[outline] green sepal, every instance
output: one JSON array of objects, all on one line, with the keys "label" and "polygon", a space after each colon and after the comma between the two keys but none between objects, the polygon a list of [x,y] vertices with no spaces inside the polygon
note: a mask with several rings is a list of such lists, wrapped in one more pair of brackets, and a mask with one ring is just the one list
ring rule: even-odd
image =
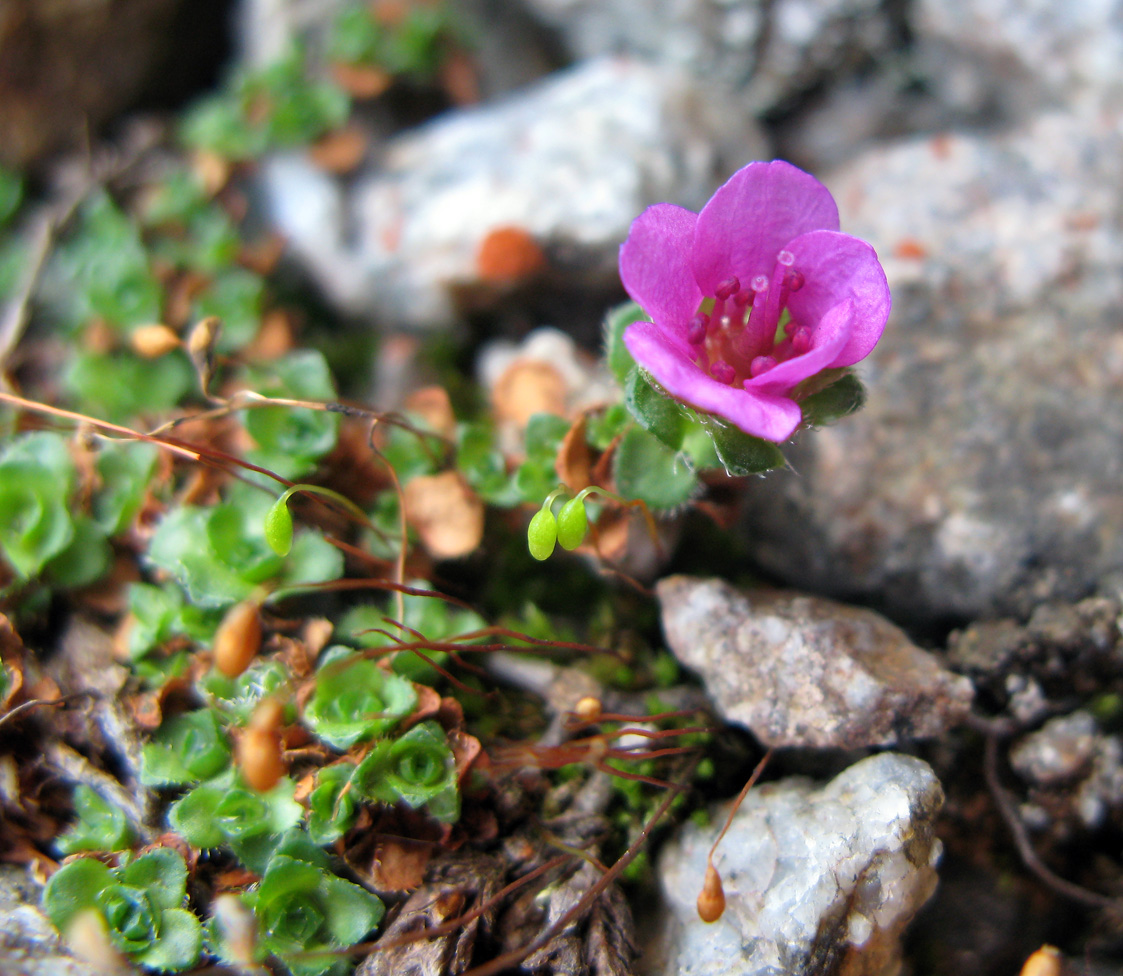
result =
[{"label": "green sepal", "polygon": [[687,428],[687,419],[678,402],[668,396],[653,383],[645,372],[638,367],[634,367],[627,375],[625,382],[625,403],[629,411],[643,428],[656,436],[671,450],[677,450],[681,447]]},{"label": "green sepal", "polygon": [[763,473],[785,465],[785,458],[776,444],[750,435],[729,423],[713,416],[699,413],[697,416],[711,438],[718,457],[727,474],[737,477]]},{"label": "green sepal", "polygon": [[612,309],[607,313],[604,324],[605,352],[607,364],[619,383],[624,386],[628,374],[635,366],[635,362],[623,341],[623,333],[629,325],[639,321],[650,321],[650,318],[636,302],[626,302]]},{"label": "green sepal", "polygon": [[811,427],[818,427],[830,425],[862,408],[866,399],[865,387],[854,373],[847,370],[830,384],[808,395],[799,401],[803,416],[802,424]]}]

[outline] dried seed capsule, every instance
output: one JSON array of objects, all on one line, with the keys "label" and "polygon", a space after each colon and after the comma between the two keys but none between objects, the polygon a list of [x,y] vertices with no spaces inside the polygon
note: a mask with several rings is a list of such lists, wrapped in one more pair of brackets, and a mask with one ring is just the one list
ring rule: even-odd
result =
[{"label": "dried seed capsule", "polygon": [[585,696],[578,700],[574,708],[574,713],[578,719],[584,722],[594,722],[598,720],[602,713],[602,702],[597,698],[593,696]]},{"label": "dried seed capsule", "polygon": [[1051,945],[1044,945],[1028,957],[1021,971],[1020,976],[1060,976],[1063,968],[1063,960],[1059,951]]},{"label": "dried seed capsule", "polygon": [[226,676],[233,678],[239,676],[247,669],[260,648],[261,640],[261,626],[257,603],[251,601],[243,601],[230,609],[217,628],[213,642],[213,655],[215,667]]},{"label": "dried seed capsule", "polygon": [[723,914],[726,902],[720,876],[712,863],[708,863],[706,870],[702,890],[698,897],[696,905],[699,917],[706,923],[712,923],[718,920]]},{"label": "dried seed capsule", "polygon": [[277,700],[266,698],[258,705],[237,745],[236,756],[238,765],[248,785],[258,792],[266,792],[272,789],[287,772],[279,731],[283,715],[283,708]]},{"label": "dried seed capsule", "polygon": [[134,351],[144,358],[155,359],[167,354],[181,345],[181,341],[175,331],[166,325],[158,323],[153,323],[140,326],[133,331],[130,337],[130,343]]}]

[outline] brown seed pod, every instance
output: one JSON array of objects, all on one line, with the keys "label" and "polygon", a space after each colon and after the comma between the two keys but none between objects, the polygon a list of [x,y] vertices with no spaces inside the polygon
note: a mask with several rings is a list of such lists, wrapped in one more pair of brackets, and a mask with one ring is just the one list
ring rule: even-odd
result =
[{"label": "brown seed pod", "polygon": [[174,330],[166,325],[159,323],[152,323],[140,326],[134,330],[130,337],[130,343],[134,351],[143,358],[154,359],[167,354],[181,345],[181,340]]},{"label": "brown seed pod", "polygon": [[578,700],[574,707],[574,715],[583,722],[596,722],[600,717],[603,709],[602,702],[597,698],[593,696],[585,696]]},{"label": "brown seed pod", "polygon": [[261,625],[257,603],[250,601],[242,601],[229,610],[217,628],[213,642],[213,656],[215,667],[227,677],[234,678],[240,675],[247,669],[260,648],[261,640]]},{"label": "brown seed pod", "polygon": [[723,914],[726,902],[720,876],[712,863],[708,863],[706,870],[702,890],[698,897],[696,905],[699,917],[706,923],[712,923],[718,920]]},{"label": "brown seed pod", "polygon": [[283,715],[283,707],[274,699],[266,698],[257,707],[237,744],[236,753],[237,764],[250,787],[259,792],[266,792],[272,789],[287,772],[279,731]]}]

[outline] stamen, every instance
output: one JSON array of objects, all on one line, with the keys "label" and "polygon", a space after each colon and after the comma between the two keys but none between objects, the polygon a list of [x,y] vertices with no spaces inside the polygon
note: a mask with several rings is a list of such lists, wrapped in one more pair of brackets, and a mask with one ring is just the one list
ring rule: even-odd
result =
[{"label": "stamen", "polygon": [[798,271],[794,271],[787,277],[787,283],[788,289],[792,292],[800,290],[803,286],[805,282],[804,275]]},{"label": "stamen", "polygon": [[784,250],[780,250],[777,255],[776,259],[778,263],[790,269],[795,264],[795,256],[790,251]]},{"label": "stamen", "polygon": [[715,291],[715,298],[719,301],[724,301],[730,298],[740,290],[740,284],[739,280],[736,276],[732,276],[719,284]]},{"label": "stamen", "polygon": [[762,355],[754,358],[750,365],[750,376],[754,378],[771,369],[777,365],[777,361],[773,356],[767,355]]},{"label": "stamen", "polygon": [[775,331],[774,320],[770,327],[767,317],[766,307],[769,295],[769,281],[766,275],[756,275],[750,284],[753,294],[753,301],[746,328],[738,338],[736,347],[739,354],[748,359],[771,348],[771,340]]},{"label": "stamen", "polygon": [[731,384],[734,380],[736,376],[736,372],[733,366],[723,360],[718,360],[711,365],[710,372],[712,377],[720,383],[727,384]]},{"label": "stamen", "polygon": [[695,345],[699,345],[705,342],[708,327],[710,323],[710,317],[704,313],[699,313],[694,316],[689,325],[687,337],[690,344]]}]

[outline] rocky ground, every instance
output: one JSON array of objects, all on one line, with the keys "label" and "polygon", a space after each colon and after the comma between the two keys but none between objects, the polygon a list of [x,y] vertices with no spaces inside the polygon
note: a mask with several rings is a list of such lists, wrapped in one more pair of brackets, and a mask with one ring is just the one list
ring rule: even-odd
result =
[{"label": "rocky ground", "polygon": [[[886,267],[895,306],[883,339],[860,371],[870,396],[864,409],[838,426],[800,433],[786,451],[789,467],[739,484],[730,554],[710,565],[704,531],[688,520],[677,549],[654,573],[665,643],[700,682],[739,750],[774,749],[764,784],[749,793],[713,861],[724,879],[727,914],[710,926],[693,909],[726,808],[662,841],[657,870],[663,893],[635,901],[640,963],[537,960],[535,973],[994,975],[1015,972],[1044,942],[1060,946],[1066,972],[1108,974],[1123,969],[1123,874],[1118,843],[1123,825],[1123,249],[1123,6],[1084,0],[1061,4],[976,0],[463,0],[468,64],[432,105],[371,106],[355,120],[362,142],[342,173],[298,150],[269,152],[256,167],[248,192],[255,221],[287,242],[282,271],[352,328],[396,337],[366,379],[369,402],[393,406],[425,380],[413,350],[455,335],[486,362],[540,326],[553,326],[594,350],[605,308],[622,298],[615,261],[632,219],[647,205],[668,200],[697,210],[726,176],[751,159],[785,158],[818,175],[838,199],[844,230],[872,242]],[[330,4],[247,0],[231,6],[238,59],[266,65],[295,37],[314,45]],[[8,163],[49,168],[48,142],[22,101],[1,130]],[[19,924],[0,938],[10,958],[47,938],[30,896],[14,880],[5,895]],[[87,118],[119,120],[143,88],[123,78]],[[496,230],[521,230],[500,274],[482,257]],[[0,10],[0,59],[37,27]],[[556,678],[503,673],[503,680],[544,692]],[[172,17],[168,1],[150,4],[144,29]],[[454,953],[421,971],[461,973]],[[152,48],[164,72],[179,71],[174,55]],[[391,972],[372,955],[360,973]]]}]

